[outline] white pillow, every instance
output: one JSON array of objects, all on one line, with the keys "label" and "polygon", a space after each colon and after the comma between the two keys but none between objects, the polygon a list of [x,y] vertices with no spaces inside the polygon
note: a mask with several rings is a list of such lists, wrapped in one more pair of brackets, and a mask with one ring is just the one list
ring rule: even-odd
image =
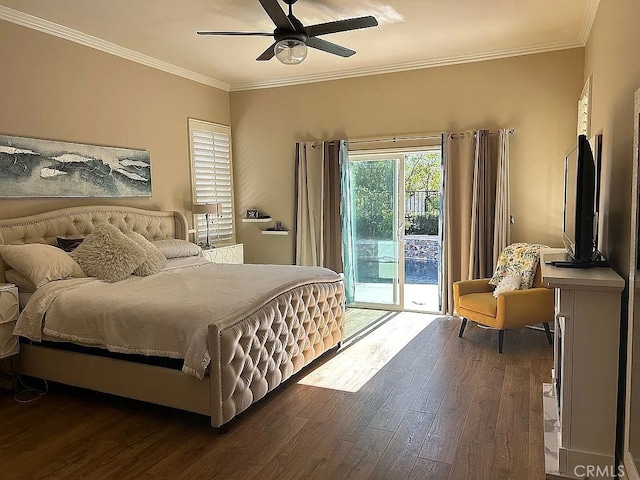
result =
[{"label": "white pillow", "polygon": [[46,244],[34,243],[30,244],[10,245],[0,246],[0,254],[6,263],[25,277],[38,288],[51,281],[65,279],[72,277],[85,277],[81,267],[69,254],[54,246]]},{"label": "white pillow", "polygon": [[34,293],[38,287],[34,284],[31,280],[14,269],[10,269],[5,272],[5,276],[8,283],[11,283],[17,286],[20,293]]},{"label": "white pillow", "polygon": [[168,259],[187,257],[195,256],[200,257],[202,256],[202,248],[196,244],[184,240],[176,239],[167,239],[165,240],[161,240],[153,241],[152,244],[161,251],[163,255]]},{"label": "white pillow", "polygon": [[493,292],[493,296],[497,299],[499,294],[512,291],[519,290],[521,285],[522,278],[520,274],[511,274],[504,277],[498,284]]}]

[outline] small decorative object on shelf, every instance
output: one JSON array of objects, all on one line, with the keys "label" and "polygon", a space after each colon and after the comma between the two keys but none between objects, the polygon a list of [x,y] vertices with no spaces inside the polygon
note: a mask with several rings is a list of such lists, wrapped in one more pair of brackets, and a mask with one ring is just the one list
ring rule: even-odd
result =
[{"label": "small decorative object on shelf", "polygon": [[262,231],[262,234],[281,235],[288,235],[289,231],[285,228],[284,229],[283,225],[281,221],[276,221],[274,227],[270,228],[268,228]]},{"label": "small decorative object on shelf", "polygon": [[246,209],[246,217],[242,219],[242,222],[264,222],[264,223],[273,221],[269,215],[261,214],[258,209],[252,209]]}]

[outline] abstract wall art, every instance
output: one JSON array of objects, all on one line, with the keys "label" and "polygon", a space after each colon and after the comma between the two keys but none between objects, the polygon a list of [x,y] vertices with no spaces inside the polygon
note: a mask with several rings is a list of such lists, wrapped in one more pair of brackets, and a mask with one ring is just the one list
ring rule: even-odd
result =
[{"label": "abstract wall art", "polygon": [[151,168],[149,151],[143,150],[100,146],[21,137],[0,135],[0,198],[28,197],[151,197]]}]

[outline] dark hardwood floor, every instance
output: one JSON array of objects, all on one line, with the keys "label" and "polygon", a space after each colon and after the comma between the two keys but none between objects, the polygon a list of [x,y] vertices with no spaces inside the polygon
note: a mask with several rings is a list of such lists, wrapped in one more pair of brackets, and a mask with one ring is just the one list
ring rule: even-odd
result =
[{"label": "dark hardwood floor", "polygon": [[214,479],[340,479],[345,478],[535,480],[544,478],[541,383],[549,381],[553,353],[543,332],[527,329],[507,330],[503,355],[497,353],[497,333],[469,324],[462,339],[457,337],[460,320],[425,315],[404,313],[392,317],[373,331],[302,372],[229,424],[229,432],[220,436],[211,428],[207,417],[59,385],[51,385],[48,394],[31,403],[16,403],[9,391],[0,391],[0,479]]}]

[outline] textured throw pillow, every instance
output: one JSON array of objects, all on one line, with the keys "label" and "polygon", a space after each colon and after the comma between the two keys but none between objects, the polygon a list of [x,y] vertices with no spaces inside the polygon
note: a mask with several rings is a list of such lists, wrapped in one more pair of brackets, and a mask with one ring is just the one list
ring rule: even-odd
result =
[{"label": "textured throw pillow", "polygon": [[200,246],[185,240],[175,239],[168,239],[164,240],[159,240],[152,242],[155,247],[158,248],[167,259],[197,256],[202,256],[202,250]]},{"label": "textured throw pillow", "polygon": [[167,260],[160,250],[142,235],[134,231],[126,233],[126,235],[137,243],[140,247],[144,249],[146,255],[146,259],[139,267],[134,270],[134,275],[141,276],[149,276],[157,273],[166,266]]},{"label": "textured throw pillow", "polygon": [[499,283],[496,287],[493,293],[494,298],[498,298],[499,294],[512,291],[519,290],[520,288],[522,278],[520,274],[511,274],[504,277]]},{"label": "textured throw pillow", "polygon": [[87,275],[112,283],[126,279],[146,260],[145,250],[114,226],[109,224],[103,224],[96,227],[70,255],[77,261]]},{"label": "textured throw pillow", "polygon": [[35,243],[20,245],[6,245],[0,247],[0,254],[6,263],[38,288],[49,282],[74,277],[85,277],[83,271],[79,265],[69,254],[54,246],[46,244]]},{"label": "textured throw pillow", "polygon": [[521,289],[528,289],[532,287],[538,265],[541,248],[546,248],[545,245],[522,243],[515,243],[506,247],[499,256],[495,272],[489,282],[490,285],[497,286],[504,277],[511,274],[520,274],[522,278],[521,285]]}]

